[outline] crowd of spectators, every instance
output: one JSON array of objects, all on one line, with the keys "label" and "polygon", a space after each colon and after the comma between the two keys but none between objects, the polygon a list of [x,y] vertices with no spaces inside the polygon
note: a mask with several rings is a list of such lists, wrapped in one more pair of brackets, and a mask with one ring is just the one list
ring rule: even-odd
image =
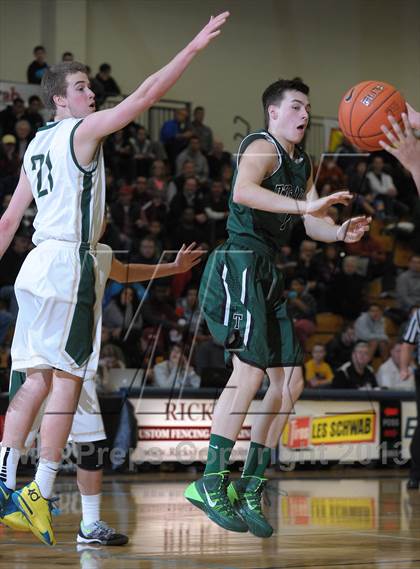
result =
[{"label": "crowd of spectators", "polygon": [[[348,157],[349,147],[345,140],[336,157],[328,157],[315,168],[318,193],[324,195],[347,186],[357,197],[349,209],[331,208],[330,215],[337,223],[351,215],[366,213],[386,232],[413,250],[407,268],[396,268],[391,255],[372,234],[367,234],[360,243],[349,245],[342,243],[322,244],[306,239],[302,222],[295,223],[288,242],[277,254],[277,264],[285,276],[285,293],[298,337],[308,353],[305,368],[307,386],[313,388],[413,388],[413,379],[401,384],[397,373],[401,334],[412,307],[420,306],[420,257],[419,253],[420,209],[416,191],[410,176],[397,164],[378,152],[368,160]],[[143,125],[133,123],[108,138],[104,144],[106,172],[107,226],[101,241],[109,244],[122,262],[153,264],[171,259],[182,244],[196,242],[203,250],[210,250],[227,238],[226,221],[234,167],[233,158],[206,123],[205,108],[197,105],[190,118],[187,108],[175,108],[173,118],[162,124],[158,141],[151,139]],[[124,287],[110,280],[104,294],[102,348],[99,372],[102,379],[114,368],[141,368],[148,385],[196,387],[226,376],[222,347],[214,344],[198,310],[198,288],[203,266],[199,265],[185,274]],[[18,97],[0,113],[0,214],[5,210],[14,190],[26,147],[44,121],[41,100],[34,94],[26,104]],[[0,366],[7,371],[14,320],[18,312],[12,284],[31,246],[31,224],[36,210],[30,206],[14,241],[0,263]],[[109,64],[103,64],[91,82],[100,105],[107,97],[121,94]],[[339,314],[344,323],[342,329],[326,342],[309,343],[317,330],[317,313]],[[28,82],[39,83],[47,66],[45,49],[38,45],[34,50],[34,60],[28,68]],[[381,283],[381,294],[389,298],[390,310],[368,296],[373,281]],[[385,315],[400,326],[400,333],[389,337],[385,330]],[[72,61],[73,53],[65,52],[62,61]]]}]

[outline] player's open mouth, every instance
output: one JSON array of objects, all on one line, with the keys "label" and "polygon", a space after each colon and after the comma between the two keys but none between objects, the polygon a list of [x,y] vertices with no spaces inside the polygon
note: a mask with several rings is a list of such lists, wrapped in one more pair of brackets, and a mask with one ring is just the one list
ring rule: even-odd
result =
[{"label": "player's open mouth", "polygon": [[95,103],[91,103],[89,106],[89,108],[96,110],[94,109],[96,109],[96,105]]},{"label": "player's open mouth", "polygon": [[305,123],[304,125],[300,125],[296,128],[299,130],[304,131],[306,127]]}]

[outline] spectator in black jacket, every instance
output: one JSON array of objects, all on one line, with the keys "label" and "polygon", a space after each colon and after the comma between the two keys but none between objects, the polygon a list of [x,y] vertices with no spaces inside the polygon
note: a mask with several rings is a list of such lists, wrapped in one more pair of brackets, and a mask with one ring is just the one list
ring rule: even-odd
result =
[{"label": "spectator in black jacket", "polygon": [[96,108],[99,109],[105,100],[106,96],[105,93],[105,89],[103,83],[92,76],[92,72],[90,67],[86,65],[86,71],[87,71],[90,83],[90,89],[95,93],[95,98]]},{"label": "spectator in black jacket", "polygon": [[174,227],[176,227],[183,214],[184,210],[188,207],[193,208],[195,213],[195,219],[198,224],[202,226],[206,223],[207,217],[204,211],[204,205],[203,194],[199,191],[198,182],[194,176],[186,179],[183,187],[183,191],[176,194],[170,202],[169,213],[169,218],[170,224]]},{"label": "spectator in black jacket", "polygon": [[190,160],[186,160],[182,166],[182,171],[180,175],[174,177],[173,181],[176,187],[178,193],[182,192],[186,179],[193,177],[196,178],[195,173],[195,167],[194,163]]},{"label": "spectator in black jacket", "polygon": [[191,207],[186,207],[183,212],[180,220],[175,229],[171,235],[171,241],[174,245],[174,249],[178,250],[184,243],[188,244],[193,242],[200,243],[205,240],[208,236],[203,228],[195,221],[195,210]]},{"label": "spectator in black jacket", "polygon": [[[155,241],[153,237],[149,235],[147,235],[141,239],[139,243],[138,250],[132,254],[130,262],[134,263],[143,264],[153,265],[159,263],[159,257]],[[144,282],[149,282],[147,281],[141,281]]]},{"label": "spectator in black jacket", "polygon": [[26,113],[24,102],[21,98],[17,97],[13,101],[12,105],[8,105],[4,110],[0,112],[0,131],[3,135],[6,134],[15,134],[15,125],[17,121],[25,117],[25,111]]},{"label": "spectator in black jacket", "polygon": [[332,385],[333,388],[342,389],[371,389],[377,386],[376,378],[373,369],[369,364],[371,356],[368,344],[364,342],[358,342],[355,346],[352,352],[351,360],[342,365],[335,374]]},{"label": "spectator in black jacket", "polygon": [[308,283],[308,289],[312,290],[316,285],[316,281],[319,279],[317,261],[315,256],[316,254],[317,244],[313,241],[306,239],[301,242],[299,249],[299,254],[295,271],[295,276],[302,278]]},{"label": "spectator in black jacket", "polygon": [[99,70],[95,78],[99,83],[101,83],[104,89],[104,93],[105,97],[119,95],[121,91],[118,85],[114,79],[111,75],[112,68],[108,63],[104,63],[100,65]]},{"label": "spectator in black jacket", "polygon": [[209,173],[209,177],[213,180],[218,179],[221,177],[223,166],[231,166],[232,160],[232,155],[228,152],[224,151],[224,146],[222,141],[218,140],[214,140],[212,150],[208,157]]},{"label": "spectator in black jacket", "polygon": [[36,95],[32,95],[28,100],[28,108],[23,116],[31,125],[33,135],[36,133],[37,129],[43,126],[45,121],[39,111],[42,109],[42,102],[40,98]]},{"label": "spectator in black jacket", "polygon": [[26,119],[22,119],[17,121],[15,125],[16,143],[16,150],[19,156],[20,160],[23,161],[23,157],[29,144],[33,137],[33,134],[31,124]]},{"label": "spectator in black jacket", "polygon": [[367,168],[367,164],[366,160],[360,160],[355,164],[353,169],[349,172],[349,176],[348,185],[350,191],[355,195],[364,194],[367,188],[366,179]]},{"label": "spectator in black jacket", "polygon": [[342,365],[346,362],[351,359],[351,355],[356,341],[354,323],[350,323],[345,326],[343,330],[337,334],[327,343],[326,347],[327,355],[326,360],[331,366],[333,370],[337,370]]},{"label": "spectator in black jacket", "polygon": [[0,299],[7,301],[9,311],[16,319],[18,311],[17,301],[14,292],[14,283],[22,265],[31,248],[31,244],[30,240],[27,236],[20,234],[15,235],[11,246],[6,251],[0,262]]},{"label": "spectator in black jacket", "polygon": [[134,221],[138,218],[140,209],[138,205],[133,202],[133,194],[134,190],[132,186],[127,185],[120,188],[117,200],[111,207],[111,213],[113,221],[121,232],[121,237],[126,243],[133,234],[133,228]]},{"label": "spectator in black jacket", "polygon": [[209,193],[204,200],[204,210],[209,220],[210,230],[210,239],[211,245],[220,240],[225,240],[227,237],[226,222],[229,212],[228,198],[224,191],[221,181],[213,181]]},{"label": "spectator in black jacket", "polygon": [[46,51],[44,47],[39,45],[33,49],[34,61],[27,67],[27,79],[28,83],[33,84],[40,84],[43,76],[46,70],[49,67],[46,61]]},{"label": "spectator in black jacket", "polygon": [[352,256],[348,256],[344,258],[341,271],[337,272],[332,281],[330,286],[327,291],[327,296],[328,308],[333,312],[337,313],[350,320],[357,318],[364,308],[364,295],[365,279],[357,273],[357,257]]}]

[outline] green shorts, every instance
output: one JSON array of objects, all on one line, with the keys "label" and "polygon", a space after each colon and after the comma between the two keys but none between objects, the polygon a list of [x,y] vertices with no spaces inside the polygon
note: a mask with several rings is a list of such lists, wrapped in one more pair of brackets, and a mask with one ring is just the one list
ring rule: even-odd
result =
[{"label": "green shorts", "polygon": [[275,266],[272,258],[268,255],[228,240],[212,252],[207,262],[200,285],[199,298],[202,311],[213,338],[225,347],[225,357],[228,362],[234,353],[243,361],[262,369],[277,367],[301,366],[303,361],[303,352],[295,334],[293,322],[288,312],[287,302],[283,297],[283,275]]}]

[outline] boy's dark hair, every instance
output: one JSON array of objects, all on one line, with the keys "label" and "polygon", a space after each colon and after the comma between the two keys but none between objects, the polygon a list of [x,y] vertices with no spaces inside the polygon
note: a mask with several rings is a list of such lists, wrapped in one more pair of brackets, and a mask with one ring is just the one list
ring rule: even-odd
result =
[{"label": "boy's dark hair", "polygon": [[34,55],[37,51],[42,50],[45,52],[46,51],[44,47],[45,46],[39,45],[38,45],[33,48],[33,53]]},{"label": "boy's dark hair", "polygon": [[301,78],[297,77],[291,80],[285,79],[280,79],[267,87],[262,96],[263,110],[264,108],[265,125],[267,129],[269,122],[268,107],[273,104],[279,105],[284,96],[285,91],[291,90],[298,91],[306,95],[309,95],[309,87],[303,82]]},{"label": "boy's dark hair", "polygon": [[67,89],[67,76],[80,72],[87,74],[87,70],[84,64],[77,62],[62,62],[47,69],[42,78],[41,84],[43,101],[46,107],[52,109],[56,109],[56,108],[53,98],[55,96],[65,96]]},{"label": "boy's dark hair", "polygon": [[111,67],[108,63],[104,63],[100,65],[99,70],[101,72],[109,72],[111,71]]},{"label": "boy's dark hair", "polygon": [[37,95],[33,95],[28,98],[28,104],[30,104],[34,101],[38,101],[41,102],[40,96],[39,98]]}]

